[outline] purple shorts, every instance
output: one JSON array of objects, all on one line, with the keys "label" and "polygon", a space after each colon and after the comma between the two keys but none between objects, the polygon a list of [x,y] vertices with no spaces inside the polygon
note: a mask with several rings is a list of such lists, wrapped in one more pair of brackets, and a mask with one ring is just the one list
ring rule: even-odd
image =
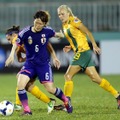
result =
[{"label": "purple shorts", "polygon": [[26,61],[23,67],[22,67],[19,73],[19,74],[23,74],[26,75],[31,79],[36,78],[34,77],[38,77],[39,81],[42,83],[49,82],[53,82],[53,78],[51,65],[50,62],[47,63],[43,65],[36,65],[32,63],[27,61],[27,63]]}]

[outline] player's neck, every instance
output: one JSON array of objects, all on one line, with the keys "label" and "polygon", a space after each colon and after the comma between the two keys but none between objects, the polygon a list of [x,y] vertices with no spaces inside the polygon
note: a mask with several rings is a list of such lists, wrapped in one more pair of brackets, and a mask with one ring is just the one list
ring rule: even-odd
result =
[{"label": "player's neck", "polygon": [[32,30],[32,32],[36,33],[41,31],[42,29],[38,31],[36,31],[36,30],[33,26],[31,30]]}]

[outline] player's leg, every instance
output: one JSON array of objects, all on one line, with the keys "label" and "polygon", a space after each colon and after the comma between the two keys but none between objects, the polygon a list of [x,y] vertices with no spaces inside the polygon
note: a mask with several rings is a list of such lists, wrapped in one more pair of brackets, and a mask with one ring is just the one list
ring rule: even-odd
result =
[{"label": "player's leg", "polygon": [[92,81],[97,83],[97,85],[98,83],[100,87],[101,87],[112,94],[117,100],[118,102],[118,107],[120,110],[120,95],[116,89],[105,79],[100,77],[96,70],[94,66],[90,66],[92,67],[87,67],[85,71],[86,74],[90,77]]},{"label": "player's leg", "polygon": [[30,109],[28,105],[28,99],[27,94],[25,88],[26,84],[28,83],[30,79],[27,75],[21,74],[19,74],[18,79],[18,83],[17,84],[18,88],[18,92],[19,98],[23,107],[24,111],[23,115],[31,115],[32,114]]},{"label": "player's leg", "polygon": [[69,99],[65,96],[61,89],[54,86],[53,82],[53,78],[52,71],[50,64],[49,63],[47,64],[43,66],[42,65],[40,69],[39,66],[37,69],[38,77],[41,83],[43,83],[44,86],[48,92],[54,95],[65,103],[67,107],[68,112],[71,113],[72,111],[72,106],[68,106]]},{"label": "player's leg", "polygon": [[47,91],[55,96],[59,99],[63,101],[68,113],[72,113],[73,108],[72,107],[70,103],[70,102],[69,98],[66,97],[61,89],[54,86],[55,85],[51,82],[46,82],[43,84]]},{"label": "player's leg", "polygon": [[33,79],[29,81],[26,87],[26,90],[32,94],[34,96],[45,103],[47,103],[48,113],[51,113],[53,109],[54,105],[56,101],[55,99],[50,98],[37,87],[39,86],[34,85],[34,83],[35,79]]},{"label": "player's leg", "polygon": [[26,86],[26,90],[29,92],[34,96],[40,100],[46,103],[49,103],[50,102],[50,98],[40,90],[38,86],[34,85],[34,83],[35,79],[31,79]]},{"label": "player's leg", "polygon": [[22,109],[21,102],[18,95],[18,88],[16,86],[16,98],[14,106],[14,110],[17,110],[18,111]]},{"label": "player's leg", "polygon": [[70,65],[67,70],[67,71],[64,76],[65,80],[64,91],[65,95],[70,98],[72,94],[74,85],[73,86],[73,82],[72,79],[75,74],[80,71],[81,68],[79,67],[81,66],[75,65],[76,66]]}]

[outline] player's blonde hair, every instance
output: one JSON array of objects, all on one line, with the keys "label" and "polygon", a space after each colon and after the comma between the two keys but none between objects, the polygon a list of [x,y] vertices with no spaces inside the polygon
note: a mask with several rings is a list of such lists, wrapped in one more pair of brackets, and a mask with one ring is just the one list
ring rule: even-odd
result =
[{"label": "player's blonde hair", "polygon": [[63,9],[67,11],[68,12],[70,16],[74,16],[73,12],[72,12],[71,8],[66,5],[62,5],[58,7],[58,10]]}]

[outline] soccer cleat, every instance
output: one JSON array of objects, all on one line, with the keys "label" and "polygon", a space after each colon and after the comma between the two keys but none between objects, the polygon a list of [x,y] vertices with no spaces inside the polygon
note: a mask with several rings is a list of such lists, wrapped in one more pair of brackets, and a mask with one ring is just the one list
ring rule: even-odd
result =
[{"label": "soccer cleat", "polygon": [[61,105],[54,106],[54,110],[60,110],[67,111],[67,110],[64,105],[61,104]]},{"label": "soccer cleat", "polygon": [[32,115],[32,112],[25,111],[20,115],[23,116],[28,116]]},{"label": "soccer cleat", "polygon": [[116,98],[117,100],[118,107],[116,108],[120,109],[120,95]]},{"label": "soccer cleat", "polygon": [[19,111],[22,109],[22,106],[17,104],[14,104],[14,110]]},{"label": "soccer cleat", "polygon": [[53,111],[55,103],[56,103],[56,100],[51,98],[49,99],[52,101],[49,102],[47,107],[48,109],[47,115],[48,114],[49,114]]},{"label": "soccer cleat", "polygon": [[66,108],[68,113],[72,113],[73,109],[72,104],[71,106],[71,101],[70,97],[66,97],[68,98],[68,102],[66,102],[64,103],[65,107]]}]

